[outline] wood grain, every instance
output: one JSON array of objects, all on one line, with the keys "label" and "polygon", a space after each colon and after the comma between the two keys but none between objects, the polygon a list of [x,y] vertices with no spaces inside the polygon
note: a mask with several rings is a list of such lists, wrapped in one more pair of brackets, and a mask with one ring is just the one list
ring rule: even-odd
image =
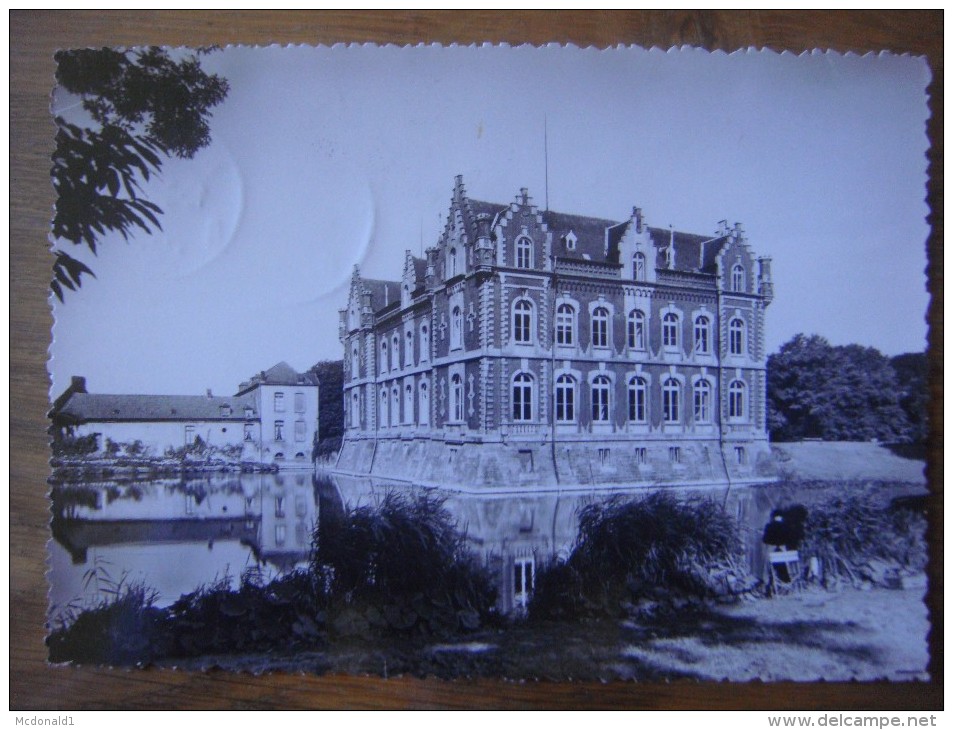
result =
[{"label": "wood grain", "polygon": [[[177,708],[454,708],[806,709],[937,709],[942,707],[942,187],[943,11],[890,12],[716,11],[325,12],[10,11],[11,192],[10,555],[11,709]],[[129,44],[266,44],[273,43],[565,43],[602,47],[623,43],[665,47],[688,44],[729,51],[752,46],[799,52],[819,47],[860,53],[883,50],[928,56],[933,71],[929,201],[932,209],[929,260],[933,424],[929,477],[932,490],[931,543],[932,682],[927,684],[709,684],[690,682],[647,684],[514,683],[501,681],[457,681],[233,674],[47,666],[43,642],[46,593],[44,560],[48,515],[45,487],[48,453],[45,433],[49,383],[45,367],[51,322],[47,298],[52,258],[48,253],[47,234],[53,199],[48,170],[54,129],[47,110],[53,79],[52,54],[56,48]]]}]

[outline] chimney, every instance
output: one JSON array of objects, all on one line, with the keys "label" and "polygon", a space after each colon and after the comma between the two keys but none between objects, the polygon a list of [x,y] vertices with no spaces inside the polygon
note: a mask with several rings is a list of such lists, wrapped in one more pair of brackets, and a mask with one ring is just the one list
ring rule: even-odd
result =
[{"label": "chimney", "polygon": [[520,194],[521,202],[524,206],[529,204],[528,188],[524,187],[520,189]]},{"label": "chimney", "polygon": [[213,398],[212,390],[208,387],[206,390],[206,395],[207,399],[212,400]]},{"label": "chimney", "polygon": [[640,234],[643,232],[643,220],[642,209],[639,207],[633,207],[633,218],[635,222],[636,228],[636,232]]},{"label": "chimney", "polygon": [[75,393],[87,393],[86,384],[86,380],[84,376],[72,376],[71,379],[70,390]]}]

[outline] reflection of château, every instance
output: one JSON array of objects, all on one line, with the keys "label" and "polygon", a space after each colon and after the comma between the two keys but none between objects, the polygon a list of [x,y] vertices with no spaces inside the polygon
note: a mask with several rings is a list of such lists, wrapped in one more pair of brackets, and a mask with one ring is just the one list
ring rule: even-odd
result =
[{"label": "reflection of ch\u00e2teau", "polygon": [[426,484],[469,487],[666,483],[709,483],[762,478],[772,473],[766,434],[764,312],[773,295],[769,258],[754,258],[739,224],[730,229],[724,221],[712,237],[648,227],[639,208],[621,222],[537,210],[525,188],[509,206],[469,199],[458,176],[444,233],[422,260],[407,253],[400,281],[369,280],[354,271],[347,308],[341,311],[340,336],[345,348],[346,438],[336,469],[343,472],[381,474]]}]

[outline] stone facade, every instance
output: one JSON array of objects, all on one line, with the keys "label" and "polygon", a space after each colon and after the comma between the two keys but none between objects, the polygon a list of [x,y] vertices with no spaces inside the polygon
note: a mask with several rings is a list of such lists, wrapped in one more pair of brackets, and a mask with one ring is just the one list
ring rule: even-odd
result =
[{"label": "stone facade", "polygon": [[340,472],[398,476],[413,482],[463,488],[708,483],[763,479],[773,474],[766,436],[764,312],[773,295],[769,258],[755,258],[739,224],[720,223],[714,235],[696,235],[648,226],[639,207],[623,222],[538,210],[524,188],[508,206],[471,199],[458,176],[444,232],[423,260],[406,253],[403,275],[398,281],[369,280],[354,271],[347,307],[340,312],[340,337],[344,346],[346,437],[337,468]]}]

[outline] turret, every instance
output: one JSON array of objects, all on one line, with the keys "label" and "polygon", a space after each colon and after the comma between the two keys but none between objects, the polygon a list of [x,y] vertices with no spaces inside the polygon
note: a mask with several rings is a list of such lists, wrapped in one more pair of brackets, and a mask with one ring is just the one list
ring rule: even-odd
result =
[{"label": "turret", "polygon": [[759,268],[758,272],[759,292],[764,299],[765,304],[769,304],[773,299],[773,283],[771,277],[771,258],[765,256],[757,259]]},{"label": "turret", "polygon": [[480,213],[475,218],[477,232],[476,237],[475,257],[477,266],[492,266],[495,262],[495,247],[492,242],[491,238],[490,229],[491,222],[489,213]]}]

